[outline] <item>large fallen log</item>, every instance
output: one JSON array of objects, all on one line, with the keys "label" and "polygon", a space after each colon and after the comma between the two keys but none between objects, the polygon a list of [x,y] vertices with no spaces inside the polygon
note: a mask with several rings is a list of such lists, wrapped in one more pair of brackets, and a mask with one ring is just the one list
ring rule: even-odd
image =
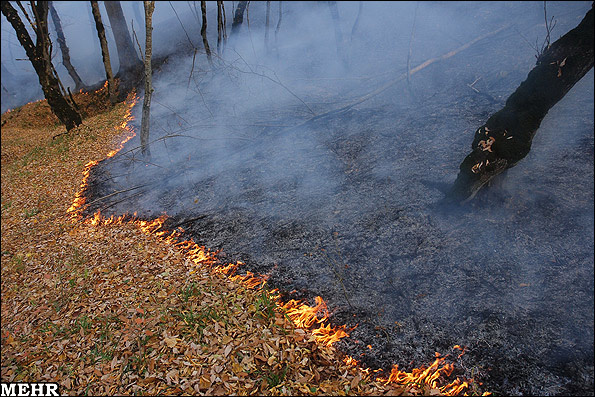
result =
[{"label": "large fallen log", "polygon": [[537,65],[532,69],[527,78],[507,100],[505,107],[490,117],[487,122],[476,130],[472,146],[472,152],[461,162],[459,174],[447,196],[447,201],[462,202],[469,200],[490,180],[505,170],[514,166],[529,153],[532,141],[542,120],[548,112],[594,65],[594,27],[592,7],[578,26],[570,31],[555,42],[538,58]]}]

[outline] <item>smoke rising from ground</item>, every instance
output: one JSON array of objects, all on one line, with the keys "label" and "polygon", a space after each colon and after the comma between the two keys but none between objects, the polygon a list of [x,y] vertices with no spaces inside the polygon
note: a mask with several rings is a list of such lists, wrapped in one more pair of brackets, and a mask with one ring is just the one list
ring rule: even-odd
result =
[{"label": "smoke rising from ground", "polygon": [[[338,3],[342,41],[337,47],[335,27],[326,3],[285,2],[280,32],[275,40],[278,2],[272,2],[269,50],[264,46],[264,2],[253,2],[239,34],[230,39],[224,54],[210,67],[200,47],[199,25],[189,5],[175,5],[184,30],[167,2],[157,4],[154,34],[156,53],[178,52],[156,71],[151,116],[151,159],[141,158],[138,137],[130,141],[121,153],[93,170],[96,198],[133,187],[139,188],[108,200],[98,200],[93,210],[102,209],[106,214],[138,211],[141,216],[171,215],[176,222],[196,218],[183,226],[198,244],[223,251],[229,260],[241,259],[258,271],[271,273],[271,283],[302,296],[322,295],[330,304],[335,322],[358,326],[340,347],[372,366],[428,364],[435,351],[446,352],[455,344],[467,345],[470,351],[461,359],[465,373],[486,380],[487,387],[503,394],[536,394],[593,393],[593,70],[543,120],[529,155],[466,208],[437,207],[444,188],[454,181],[461,160],[469,152],[474,130],[501,107],[535,64],[534,42],[544,39],[543,3],[365,2],[356,35],[350,36],[358,10],[358,2]],[[433,65],[395,86],[350,110],[306,123],[310,118],[353,102],[406,71],[411,41],[411,67],[452,50],[508,23],[510,27],[449,59]],[[591,6],[590,2],[547,2],[548,13],[557,19],[552,41],[576,26]],[[210,48],[216,48],[216,7],[208,2]],[[140,106],[136,106],[134,127],[140,127]]]}]

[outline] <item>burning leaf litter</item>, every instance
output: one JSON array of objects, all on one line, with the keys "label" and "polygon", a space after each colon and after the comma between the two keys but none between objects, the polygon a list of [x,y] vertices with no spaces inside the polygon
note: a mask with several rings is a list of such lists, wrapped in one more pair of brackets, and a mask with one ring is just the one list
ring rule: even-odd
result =
[{"label": "burning leaf litter", "polygon": [[[133,135],[127,124],[134,99],[112,111],[92,117],[74,133],[53,142],[49,137],[60,128],[42,129],[14,113],[23,112],[34,119],[38,116],[28,108],[12,111],[2,132],[2,381],[58,381],[64,394],[333,394],[477,394],[477,384],[451,377],[455,367],[439,355],[430,366],[403,373],[396,365],[387,377],[378,371],[359,368],[357,361],[336,351],[332,344],[349,335],[345,327],[331,327],[325,301],[318,296],[313,306],[294,300],[282,303],[277,292],[266,289],[266,277],[249,273],[236,275],[240,263],[221,266],[216,254],[190,241],[178,241],[179,232],[161,230],[165,216],[147,222],[133,215],[106,219],[99,213],[83,221],[84,193],[90,169],[99,162],[95,158],[119,136],[126,136],[107,156],[114,156]],[[43,114],[44,101],[29,105]],[[84,164],[83,179],[77,190],[80,168]],[[67,207],[76,189],[74,201]]]}]

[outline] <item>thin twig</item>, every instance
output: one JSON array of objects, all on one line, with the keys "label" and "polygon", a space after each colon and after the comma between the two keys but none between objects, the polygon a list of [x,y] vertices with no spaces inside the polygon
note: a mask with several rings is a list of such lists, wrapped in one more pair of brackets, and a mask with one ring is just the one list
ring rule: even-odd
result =
[{"label": "thin twig", "polygon": [[141,45],[140,44],[137,36],[133,25],[134,21],[132,19],[131,26],[133,33],[133,38],[134,38],[139,50],[139,55],[141,59],[145,57],[144,56]]},{"label": "thin twig", "polygon": [[171,2],[170,0],[169,3],[181,26],[188,40],[193,48],[195,49],[197,48],[193,43],[188,34],[178,15],[176,11]]},{"label": "thin twig", "polygon": [[119,194],[138,189],[150,185],[148,184],[143,184],[134,187],[114,192],[105,196],[100,197],[95,199],[86,205],[90,205],[96,202],[116,195]]},{"label": "thin twig", "polygon": [[109,204],[99,209],[98,211],[102,212],[107,209],[116,205],[122,202],[132,198],[140,195],[144,193],[146,191],[140,191],[124,198]]},{"label": "thin twig", "polygon": [[[261,77],[265,78],[279,85],[289,92],[293,96],[297,99],[315,116],[317,114],[310,108],[311,107],[285,85],[281,81],[274,70],[273,72],[277,80],[273,79],[269,76],[259,73],[255,72],[251,67],[238,52],[234,50],[234,51],[246,65],[250,69],[250,73],[254,74]],[[239,72],[244,73],[249,73],[238,68],[236,68]]]}]

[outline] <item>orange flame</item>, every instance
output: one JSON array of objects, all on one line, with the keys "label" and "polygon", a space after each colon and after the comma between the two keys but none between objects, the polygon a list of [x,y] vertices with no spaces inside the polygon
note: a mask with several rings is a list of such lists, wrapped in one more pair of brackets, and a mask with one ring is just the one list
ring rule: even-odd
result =
[{"label": "orange flame", "polygon": [[422,386],[427,385],[434,389],[438,389],[442,394],[451,395],[459,395],[469,387],[468,381],[462,381],[458,378],[447,384],[441,386],[441,380],[451,375],[454,369],[453,364],[447,363],[443,365],[446,357],[437,357],[433,363],[427,368],[416,368],[409,372],[400,371],[397,364],[394,366],[388,379],[377,378],[378,380],[383,381],[387,384],[394,383],[403,385],[412,384]]},{"label": "orange flame", "polygon": [[[326,304],[320,296],[315,297],[315,306],[310,306],[304,302],[291,299],[284,304],[275,290],[269,292],[271,298],[293,323],[297,327],[311,330],[315,342],[329,347],[341,339],[349,336],[344,326],[331,327],[329,323],[329,312]],[[168,231],[162,228],[167,218],[165,214],[151,221],[139,220],[136,214],[105,218],[98,210],[93,217],[83,222],[96,226],[105,226],[127,222],[136,225],[145,233],[157,236],[167,243],[171,244],[185,253],[186,257],[196,265],[212,266],[218,263],[217,256],[218,252],[211,251],[190,240],[180,241],[180,230]],[[466,392],[472,380],[466,381],[458,378],[447,384],[442,384],[453,373],[454,364],[444,363],[446,358],[436,353],[436,360],[428,367],[415,368],[410,372],[400,371],[397,364],[393,367],[388,378],[379,377],[375,379],[386,384],[415,385],[422,387],[426,385],[438,390],[443,395],[458,395]],[[248,272],[244,275],[236,275],[237,268],[244,263],[239,262],[222,266],[213,267],[214,271],[225,275],[251,289],[264,287],[269,276],[255,274]],[[85,193],[91,168],[98,164],[98,161],[90,161],[85,165],[82,182],[73,202],[67,211],[71,216],[72,221],[76,222],[82,220],[82,212],[86,205]],[[118,148],[107,153],[107,157],[112,157],[121,150],[126,142],[136,135],[128,123],[132,118],[131,111],[138,99],[135,95],[130,102],[122,127],[129,133],[120,143]],[[343,360],[346,365],[359,366],[358,361],[347,355]],[[457,345],[453,347],[461,351],[458,357],[462,356],[466,349]],[[358,368],[365,374],[370,374],[371,368]],[[378,369],[372,372],[382,372]]]},{"label": "orange flame", "polygon": [[[78,222],[83,218],[82,213],[86,205],[85,192],[88,186],[88,179],[90,175],[90,170],[100,162],[97,160],[92,160],[87,163],[83,171],[83,178],[72,204],[67,211],[70,215],[72,222]],[[121,150],[126,142],[136,135],[133,129],[128,126],[128,123],[132,118],[131,114],[132,108],[138,100],[137,95],[132,95],[129,99],[128,104],[128,108],[125,115],[125,120],[122,124],[122,127],[129,133],[120,144],[119,148],[111,151],[107,153],[107,157],[112,157],[120,150]],[[93,224],[98,224],[99,220],[98,221],[99,214],[95,214],[94,219],[90,221]]]}]

